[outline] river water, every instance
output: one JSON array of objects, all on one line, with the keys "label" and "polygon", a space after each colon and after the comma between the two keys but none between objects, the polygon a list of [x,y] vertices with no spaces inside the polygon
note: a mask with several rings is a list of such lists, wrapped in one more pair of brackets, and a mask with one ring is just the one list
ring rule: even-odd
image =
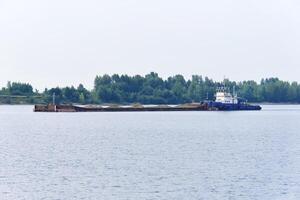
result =
[{"label": "river water", "polygon": [[7,200],[78,200],[173,200],[211,200],[220,199],[295,200],[300,199],[300,106],[263,106],[263,111],[227,112],[174,112],[120,113],[32,113],[33,106],[0,106],[0,199]]}]

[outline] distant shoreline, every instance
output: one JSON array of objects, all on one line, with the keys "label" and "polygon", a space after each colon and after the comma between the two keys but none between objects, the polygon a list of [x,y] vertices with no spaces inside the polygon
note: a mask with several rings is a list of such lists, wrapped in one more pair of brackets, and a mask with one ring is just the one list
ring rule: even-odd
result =
[{"label": "distant shoreline", "polygon": [[259,82],[249,80],[237,82],[225,79],[221,82],[199,75],[194,75],[190,78],[186,78],[182,75],[178,74],[167,78],[162,78],[156,72],[151,72],[143,76],[139,75],[131,76],[125,74],[103,75],[97,75],[94,80],[94,85],[93,89],[88,90],[81,83],[76,87],[72,86],[47,88],[43,91],[34,90],[34,88],[30,83],[12,82],[8,82],[6,87],[0,88],[0,103],[5,104],[46,104],[54,101],[59,104],[66,104],[70,103],[79,104],[90,104],[113,103],[124,105],[125,104],[139,102],[144,105],[151,104],[157,105],[182,104],[193,102],[197,102],[205,100],[213,100],[217,89],[223,86],[229,94],[235,92],[242,101],[255,102],[259,104],[285,105],[290,104],[294,105],[300,103],[300,83],[284,81],[277,78],[269,78],[263,79]]},{"label": "distant shoreline", "polygon": [[262,103],[257,103],[255,104],[264,105],[300,105],[300,103],[272,103],[264,102]]}]

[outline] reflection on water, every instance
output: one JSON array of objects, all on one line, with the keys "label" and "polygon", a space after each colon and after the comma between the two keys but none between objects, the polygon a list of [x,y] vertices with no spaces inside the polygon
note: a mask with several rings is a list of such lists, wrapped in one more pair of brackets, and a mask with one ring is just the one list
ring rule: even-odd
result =
[{"label": "reflection on water", "polygon": [[32,106],[0,106],[0,198],[9,200],[28,199],[107,199],[111,200],[172,199],[184,200],[245,199],[300,199],[300,136],[299,132],[300,106],[263,106],[263,111],[229,112],[177,112],[121,113],[32,113]]}]

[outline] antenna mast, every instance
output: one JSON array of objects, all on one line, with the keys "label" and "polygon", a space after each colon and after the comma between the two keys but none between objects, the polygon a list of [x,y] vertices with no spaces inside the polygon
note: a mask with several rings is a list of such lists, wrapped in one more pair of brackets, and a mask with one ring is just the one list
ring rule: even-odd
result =
[{"label": "antenna mast", "polygon": [[233,88],[233,95],[236,96],[235,87],[234,85]]},{"label": "antenna mast", "polygon": [[52,98],[53,103],[52,101],[53,105],[56,105],[56,100],[55,102],[56,98],[56,95],[54,91]]},{"label": "antenna mast", "polygon": [[226,93],[226,80],[225,82],[226,78],[224,75],[223,80],[224,93],[225,91]]}]

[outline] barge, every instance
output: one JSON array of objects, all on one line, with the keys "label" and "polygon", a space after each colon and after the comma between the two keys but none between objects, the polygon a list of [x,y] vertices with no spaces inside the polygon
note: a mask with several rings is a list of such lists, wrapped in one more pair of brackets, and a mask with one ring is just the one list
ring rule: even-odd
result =
[{"label": "barge", "polygon": [[128,112],[163,111],[228,111],[251,110],[262,110],[261,106],[257,105],[248,104],[247,101],[242,98],[239,98],[235,92],[235,89],[233,89],[233,94],[224,86],[218,88],[215,95],[216,99],[215,101],[206,101],[199,103],[194,103],[178,105],[155,105],[149,106],[137,104],[133,105],[126,106],[116,105],[107,106],[91,105],[55,105],[55,96],[53,99],[53,103],[48,105],[35,105],[34,110],[36,112]]},{"label": "barge", "polygon": [[210,109],[206,103],[197,103],[193,104],[187,104],[171,106],[167,105],[162,105],[144,106],[142,105],[138,106],[134,105],[126,106],[108,106],[86,105],[87,106],[80,105],[55,105],[51,104],[47,105],[35,105],[34,110],[36,112],[133,112],[160,111],[205,111],[210,110]]}]

